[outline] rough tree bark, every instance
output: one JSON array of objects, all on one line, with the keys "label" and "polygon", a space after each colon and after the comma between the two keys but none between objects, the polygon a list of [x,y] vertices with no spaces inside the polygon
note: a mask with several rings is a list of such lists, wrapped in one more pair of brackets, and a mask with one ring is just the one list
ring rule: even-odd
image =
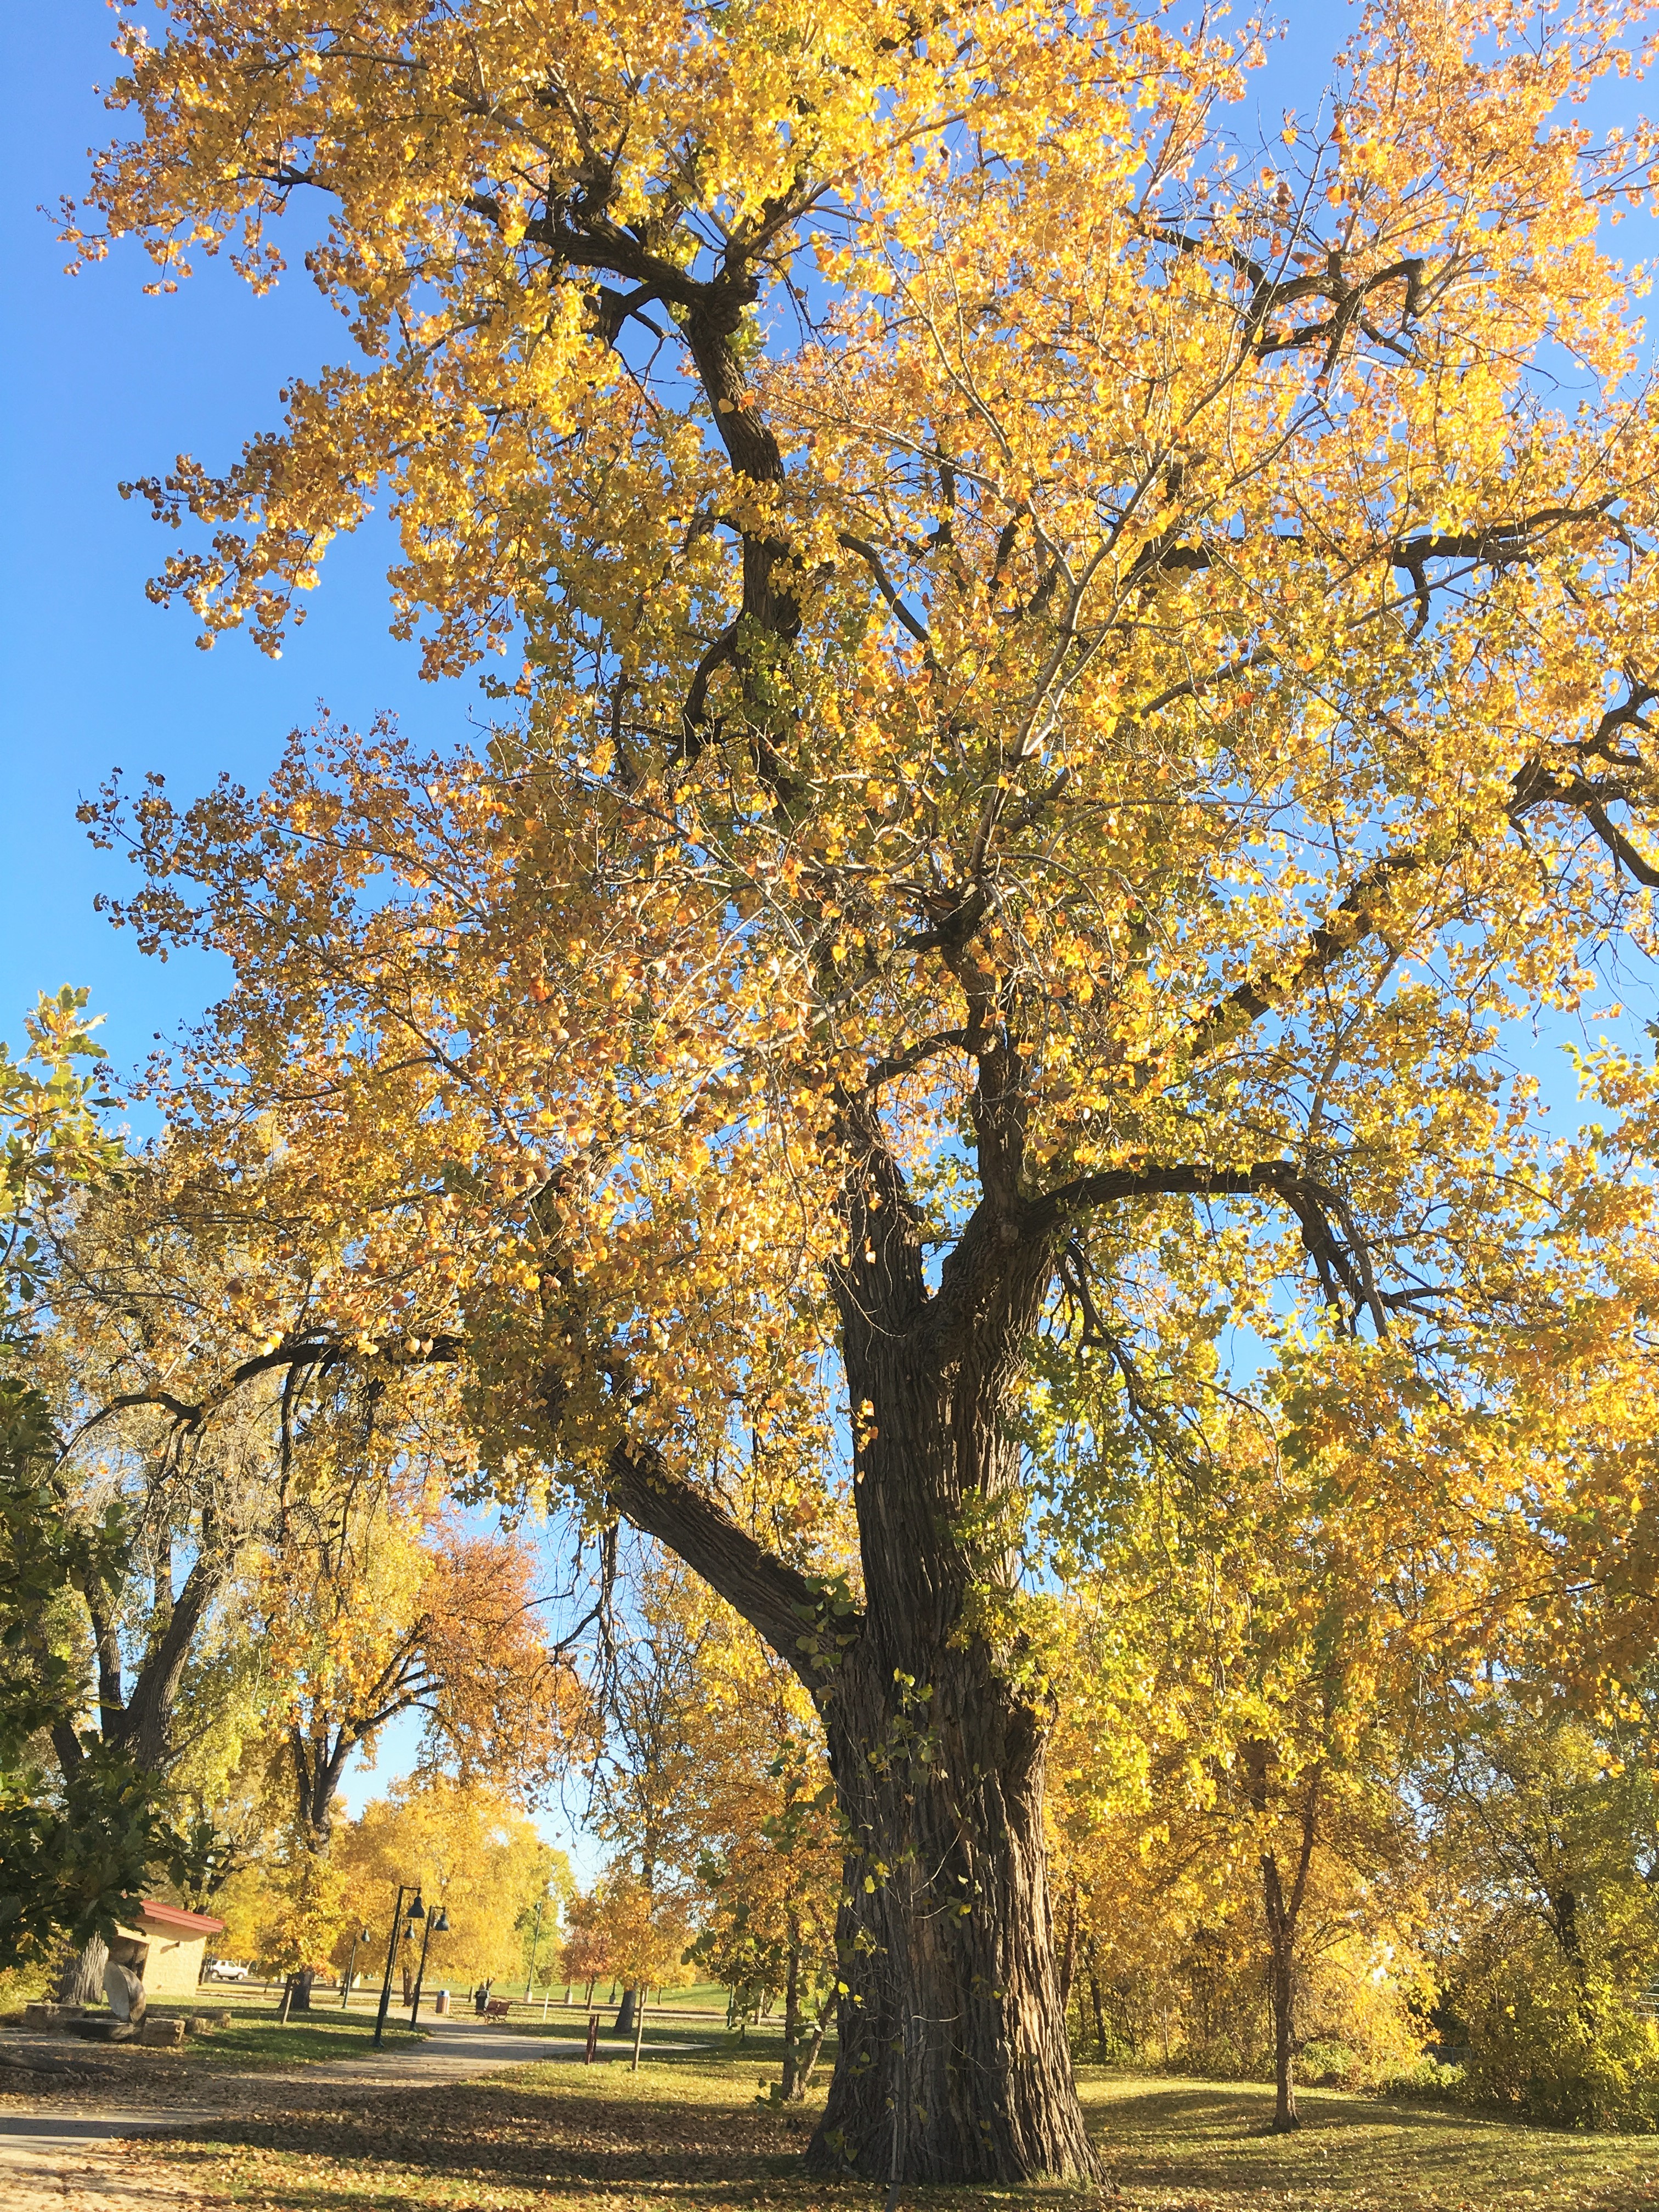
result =
[{"label": "rough tree bark", "polygon": [[1019,1364],[1046,1297],[1054,1258],[1048,1237],[988,1200],[947,1261],[937,1297],[928,1297],[922,1266],[922,1224],[872,1121],[849,1130],[862,1158],[848,1194],[849,1262],[836,1284],[850,1401],[861,1413],[855,1483],[867,1604],[863,1626],[823,1701],[830,1759],[853,1844],[842,1917],[841,2053],[811,2159],[821,2168],[843,2160],[870,2176],[896,2170],[904,2181],[1088,2175],[1095,2170],[1075,2094],[1051,1946],[1042,1815],[1047,1716],[976,1621],[982,1601],[1013,1586],[1018,1450],[1005,1418]]},{"label": "rough tree bark", "polygon": [[100,2003],[104,1996],[103,1975],[109,1954],[104,1938],[95,1936],[78,1951],[72,1954],[66,1961],[57,1989],[57,1999],[59,2003],[92,2007]]},{"label": "rough tree bark", "polygon": [[[707,1501],[622,1450],[612,1460],[613,1493],[632,1517],[673,1546],[799,1668],[818,1699],[850,1841],[839,1936],[843,1981],[838,2051],[827,2110],[808,2154],[815,2167],[890,2179],[897,2125],[900,2179],[1013,2179],[1094,2171],[1071,2075],[1049,1943],[1042,1817],[1045,1715],[1012,1685],[982,1638],[968,1633],[952,1646],[968,1599],[963,1560],[934,1538],[907,1552],[899,1498],[866,1471],[873,1509],[866,1571],[878,1585],[903,1583],[916,1602],[908,1613],[898,1601],[851,1618],[830,1609],[818,1587],[768,1555]],[[949,1429],[936,1418],[933,1465],[943,1464]],[[899,1468],[901,1421],[890,1419],[888,1463]],[[889,1540],[878,1556],[873,1536],[884,1524]],[[909,1519],[930,1518],[918,1498]]]}]

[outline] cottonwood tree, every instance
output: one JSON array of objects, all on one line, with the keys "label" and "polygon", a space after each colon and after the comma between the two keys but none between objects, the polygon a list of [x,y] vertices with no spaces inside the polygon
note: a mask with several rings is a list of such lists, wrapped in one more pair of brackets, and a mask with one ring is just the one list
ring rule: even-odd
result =
[{"label": "cottonwood tree", "polygon": [[1493,1676],[1551,1681],[1558,1700],[1582,1690],[1639,1720],[1647,1688],[1645,1631],[1659,1593],[1646,1506],[1652,1425],[1649,1202],[1601,1183],[1594,1162],[1607,1141],[1627,1162],[1640,1115],[1616,1134],[1564,1144],[1534,1164],[1559,1224],[1549,1250],[1487,1249],[1479,1304],[1461,1294],[1410,1342],[1327,1330],[1307,1340],[1259,1302],[1249,1314],[1273,1358],[1248,1389],[1218,1361],[1210,1329],[1144,1310],[1136,1347],[1104,1325],[1084,1279],[1069,1279],[1070,1316],[1033,1356],[1023,1426],[1069,1597],[1025,1614],[1065,1712],[1057,1810],[1068,1878],[1090,1893],[1082,1916],[1092,1968],[1099,1941],[1168,1986],[1186,1931],[1235,1918],[1241,1881],[1249,1881],[1273,2020],[1279,2128],[1297,2124],[1292,2071],[1314,1962],[1333,1944],[1368,1936],[1411,1959],[1435,1889],[1420,1837],[1426,1772],[1471,1758]]},{"label": "cottonwood tree", "polygon": [[[269,1655],[273,1749],[270,1778],[300,1851],[328,1857],[339,1788],[354,1756],[373,1753],[380,1732],[405,1714],[419,1717],[421,1767],[449,1771],[462,1785],[528,1804],[550,1788],[582,1701],[563,1644],[553,1639],[527,1542],[503,1532],[467,1534],[441,1510],[433,1455],[454,1438],[400,1414],[397,1379],[381,1376],[363,1388],[337,1376],[296,1389],[297,1370],[285,1389],[269,1522],[257,1565],[252,1602]],[[308,2008],[315,1959],[301,1962],[294,2003]]]},{"label": "cottonwood tree", "polygon": [[[526,1545],[503,1534],[467,1536],[450,1523],[442,1502],[464,1462],[447,1372],[330,1369],[324,1346],[302,1360],[309,1255],[249,1222],[204,1212],[163,1152],[126,1158],[121,1179],[40,1216],[34,1273],[35,1363],[68,1435],[55,1474],[62,1510],[85,1517],[118,1509],[127,1533],[116,1580],[79,1577],[79,1634],[95,1678],[96,1744],[173,1791],[194,1757],[220,1737],[234,1766],[234,1740],[263,1735],[276,1748],[276,1826],[292,1839],[296,1898],[309,1899],[315,1883],[298,1856],[326,1855],[337,1792],[351,1757],[406,1711],[422,1717],[427,1755],[529,1796],[546,1783],[575,1684],[549,1636]],[[72,1782],[94,1740],[67,1711],[51,1732],[65,1783]],[[308,1902],[295,1922],[314,1952],[321,1920]],[[76,1970],[76,1990],[96,1985],[96,1946]],[[307,2005],[315,1958],[299,1959],[298,2003]]]},{"label": "cottonwood tree", "polygon": [[[339,1348],[463,1363],[486,1458],[509,1492],[556,1475],[678,1552],[797,1669],[820,1711],[849,1837],[840,2057],[811,2160],[913,2181],[1088,2172],[1048,1936],[1042,1802],[1048,1703],[1009,1620],[1027,1519],[1013,1395],[1060,1278],[1086,1290],[1103,1336],[1133,1342],[1146,1276],[1201,1327],[1226,1299],[1329,1302],[1346,1328],[1412,1343],[1556,1217],[1501,1048],[1512,1019],[1595,999],[1584,947],[1647,934],[1654,787],[1653,402],[1607,222],[1650,185],[1646,130],[1594,134],[1572,101],[1626,70],[1640,20],[1631,5],[1383,7],[1364,17],[1329,104],[1264,147],[1238,142],[1250,37],[1031,0],[931,13],[772,0],[737,17],[685,10],[176,0],[159,22],[125,15],[114,109],[131,122],[65,227],[85,254],[137,237],[165,289],[222,248],[258,288],[278,280],[289,232],[349,329],[343,363],[287,385],[283,420],[221,473],[191,459],[142,490],[185,536],[155,590],[274,647],[330,540],[382,499],[400,535],[392,618],[438,673],[501,647],[520,714],[482,750],[418,761],[389,733],[297,743],[268,792],[94,809],[100,835],[129,836],[145,879],[124,913],[146,943],[211,946],[235,981],[167,1089],[176,1144],[269,1218],[309,1224],[333,1255],[313,1312]],[[860,1573],[826,1589],[810,1534],[841,1465],[769,1478],[766,1454],[828,1391],[847,1408]]]},{"label": "cottonwood tree", "polygon": [[[100,1117],[116,1103],[100,1093],[99,1072],[78,1073],[76,1062],[98,1059],[84,989],[39,999],[19,1060],[0,1044],[0,1338],[7,1373],[0,1380],[0,1622],[6,1659],[0,1671],[0,1923],[17,1956],[48,1956],[67,1933],[82,1947],[65,1968],[64,1995],[95,1988],[110,1934],[156,1862],[178,1858],[181,1840],[168,1828],[158,1799],[159,1775],[173,1750],[173,1707],[196,1626],[218,1587],[214,1558],[192,1564],[176,1601],[172,1572],[177,1501],[156,1516],[75,1463],[65,1439],[58,1344],[40,1341],[41,1275],[52,1267],[48,1223],[64,1207],[95,1205],[125,1182],[133,1163]],[[216,1549],[204,1524],[200,1550]]]},{"label": "cottonwood tree", "polygon": [[757,1699],[761,1724],[771,1720],[772,1753],[760,1771],[732,1777],[718,1811],[712,1808],[697,1875],[710,1900],[696,1947],[697,1958],[731,1993],[730,2013],[740,2026],[781,1993],[783,2040],[781,2078],[773,2093],[781,2103],[802,2101],[837,2008],[836,1928],[841,1887],[842,1838],[815,1729],[791,1734],[788,1712],[767,1714],[764,1699]]},{"label": "cottonwood tree", "polygon": [[[1106,1560],[1083,1577],[1053,1629],[1069,1646],[1057,1672],[1066,1712],[1059,1807],[1071,1875],[1088,1881],[1087,1934],[1161,1969],[1166,1987],[1206,1925],[1236,1954],[1241,1917],[1249,1928],[1271,2024],[1277,2131],[1299,2126],[1293,2074],[1313,1966],[1334,1946],[1371,1943],[1407,1954],[1425,1869],[1407,1789],[1411,1749],[1423,1741],[1425,1689],[1437,1674],[1454,1680],[1489,1650],[1504,1602],[1487,1562],[1464,1563],[1479,1509],[1458,1529],[1443,1501],[1417,1481],[1392,1495],[1376,1462],[1333,1443],[1320,1450],[1291,1419],[1275,1437],[1267,1405],[1188,1431],[1193,1455],[1184,1466],[1071,1471],[1069,1501],[1091,1498],[1104,1530],[1091,1547]],[[1110,1404],[1098,1408],[1096,1435],[1112,1429]]]},{"label": "cottonwood tree", "polygon": [[[295,1375],[247,1358],[273,1313],[285,1338],[298,1317],[290,1255],[260,1249],[224,1219],[196,1218],[164,1153],[125,1155],[119,1174],[36,1212],[30,1307],[33,1365],[51,1400],[58,1436],[57,1480],[66,1510],[98,1513],[118,1505],[131,1532],[122,1576],[115,1585],[82,1592],[100,1737],[161,1776],[210,1724],[204,1696],[183,1722],[179,1705],[209,1644],[246,1606],[249,1559],[276,1534]],[[77,1755],[72,1727],[53,1736],[66,1773]],[[243,1364],[240,1388],[219,1387]]]}]

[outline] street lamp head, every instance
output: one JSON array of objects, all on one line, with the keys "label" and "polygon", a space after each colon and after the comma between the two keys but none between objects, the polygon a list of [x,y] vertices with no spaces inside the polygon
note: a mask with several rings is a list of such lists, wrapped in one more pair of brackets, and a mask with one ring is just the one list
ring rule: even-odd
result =
[{"label": "street lamp head", "polygon": [[429,1926],[429,1933],[445,1934],[448,1932],[449,1927],[446,1907],[440,1906],[432,1918]]},{"label": "street lamp head", "polygon": [[417,1886],[413,1903],[409,1909],[409,1917],[411,1921],[420,1921],[427,1917],[420,1891]]},{"label": "street lamp head", "polygon": [[372,1942],[372,1932],[366,1927],[360,1930],[356,1940],[361,1943],[366,1944]]}]

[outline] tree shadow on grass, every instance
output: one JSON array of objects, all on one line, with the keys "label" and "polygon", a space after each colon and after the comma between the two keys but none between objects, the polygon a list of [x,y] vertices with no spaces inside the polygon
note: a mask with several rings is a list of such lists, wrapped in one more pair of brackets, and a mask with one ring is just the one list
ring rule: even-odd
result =
[{"label": "tree shadow on grass", "polygon": [[1271,2132],[1272,2092],[1263,2085],[1106,2080],[1089,2083],[1084,2093],[1091,2129],[1114,2179],[1128,2197],[1188,2193],[1206,2207],[1279,2203],[1390,2204],[1405,2212],[1420,2203],[1445,2198],[1504,2212],[1515,2191],[1571,2190],[1561,2200],[1590,2212],[1629,2212],[1636,2204],[1659,2204],[1659,2153],[1650,2139],[1564,2134],[1433,2105],[1413,2105],[1352,2094],[1297,2092],[1302,2129],[1285,2136]]},{"label": "tree shadow on grass", "polygon": [[[525,2183],[606,2190],[629,2184],[763,2189],[799,2172],[806,2135],[801,2118],[735,2102],[651,2103],[486,2082],[392,2094],[303,2111],[257,2112],[151,2135],[149,2140],[175,2160],[212,2160],[239,2153],[296,2155],[319,2168],[351,2163],[366,2168],[359,2185],[372,2203],[374,2168],[499,2185]],[[303,2203],[321,2205],[330,2200],[308,2186]]]}]

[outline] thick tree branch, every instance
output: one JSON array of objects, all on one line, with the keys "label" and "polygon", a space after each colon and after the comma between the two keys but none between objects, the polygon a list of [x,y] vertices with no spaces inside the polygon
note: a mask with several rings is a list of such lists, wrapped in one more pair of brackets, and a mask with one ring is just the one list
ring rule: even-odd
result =
[{"label": "thick tree branch", "polygon": [[[1659,870],[1612,821],[1606,809],[1612,804],[1633,805],[1642,794],[1619,782],[1599,781],[1583,775],[1574,764],[1564,771],[1542,760],[1531,763],[1515,778],[1515,794],[1509,811],[1511,821],[1518,823],[1536,808],[1554,803],[1582,813],[1613,858],[1645,889],[1659,888]],[[1596,738],[1572,753],[1603,750],[1613,717],[1605,715]],[[1638,723],[1638,714],[1630,712],[1623,718],[1626,722]]]},{"label": "thick tree branch", "polygon": [[845,531],[838,535],[839,544],[859,556],[866,563],[882,598],[897,619],[917,641],[927,646],[931,641],[928,628],[910,611],[890,578],[877,549],[867,541]]},{"label": "thick tree branch", "polygon": [[1304,1246],[1312,1259],[1327,1300],[1341,1312],[1345,1298],[1351,1311],[1369,1310],[1379,1335],[1388,1334],[1387,1310],[1375,1285],[1369,1255],[1342,1194],[1286,1160],[1272,1160],[1231,1170],[1196,1164],[1149,1164],[1082,1176],[1027,1205],[1020,1226],[1027,1237],[1047,1237],[1078,1214],[1097,1206],[1138,1198],[1177,1195],[1208,1197],[1274,1197],[1288,1207],[1301,1224]]},{"label": "thick tree branch", "polygon": [[[310,1335],[286,1340],[271,1350],[236,1364],[212,1392],[198,1401],[190,1402],[159,1388],[120,1394],[108,1401],[75,1432],[71,1445],[122,1411],[148,1406],[170,1413],[180,1430],[194,1433],[241,1388],[266,1373],[310,1367],[325,1372],[360,1356],[338,1338]],[[465,1340],[458,1335],[441,1334],[403,1344],[387,1343],[378,1346],[371,1357],[399,1368],[455,1363],[464,1356]]]},{"label": "thick tree branch", "polygon": [[885,1140],[872,1088],[842,1098],[838,1116],[839,1132],[849,1159],[841,1203],[846,1240],[847,1260],[832,1272],[832,1288],[848,1339],[874,1328],[887,1334],[903,1331],[914,1323],[928,1304],[922,1247],[923,1221],[900,1167]]},{"label": "thick tree branch", "polygon": [[165,1765],[170,1747],[173,1714],[179,1684],[200,1624],[224,1583],[229,1565],[205,1530],[203,1544],[160,1638],[144,1656],[125,1706],[112,1725],[106,1720],[105,1734],[131,1751],[140,1765],[157,1769]]},{"label": "thick tree branch", "polygon": [[1582,807],[1584,816],[1614,859],[1645,889],[1659,889],[1659,872],[1607,817],[1602,806],[1595,801],[1586,801]]},{"label": "thick tree branch", "polygon": [[1283,969],[1248,978],[1201,1013],[1188,1032],[1187,1050],[1194,1060],[1233,1040],[1256,1020],[1303,993],[1355,949],[1374,927],[1379,911],[1397,884],[1426,867],[1427,855],[1417,848],[1384,854],[1364,870],[1328,920],[1310,931],[1299,953],[1292,954]]},{"label": "thick tree branch", "polygon": [[874,1090],[911,1072],[944,1050],[965,1048],[969,1040],[969,1031],[961,1028],[932,1034],[907,1048],[871,1064],[865,1076],[866,1089]]},{"label": "thick tree branch", "polygon": [[821,1590],[811,1579],[773,1554],[731,1520],[716,1504],[667,1468],[655,1448],[624,1438],[611,1450],[606,1482],[611,1502],[634,1525],[659,1540],[702,1577],[792,1667],[815,1698],[827,1688],[819,1636],[825,1606]]}]

